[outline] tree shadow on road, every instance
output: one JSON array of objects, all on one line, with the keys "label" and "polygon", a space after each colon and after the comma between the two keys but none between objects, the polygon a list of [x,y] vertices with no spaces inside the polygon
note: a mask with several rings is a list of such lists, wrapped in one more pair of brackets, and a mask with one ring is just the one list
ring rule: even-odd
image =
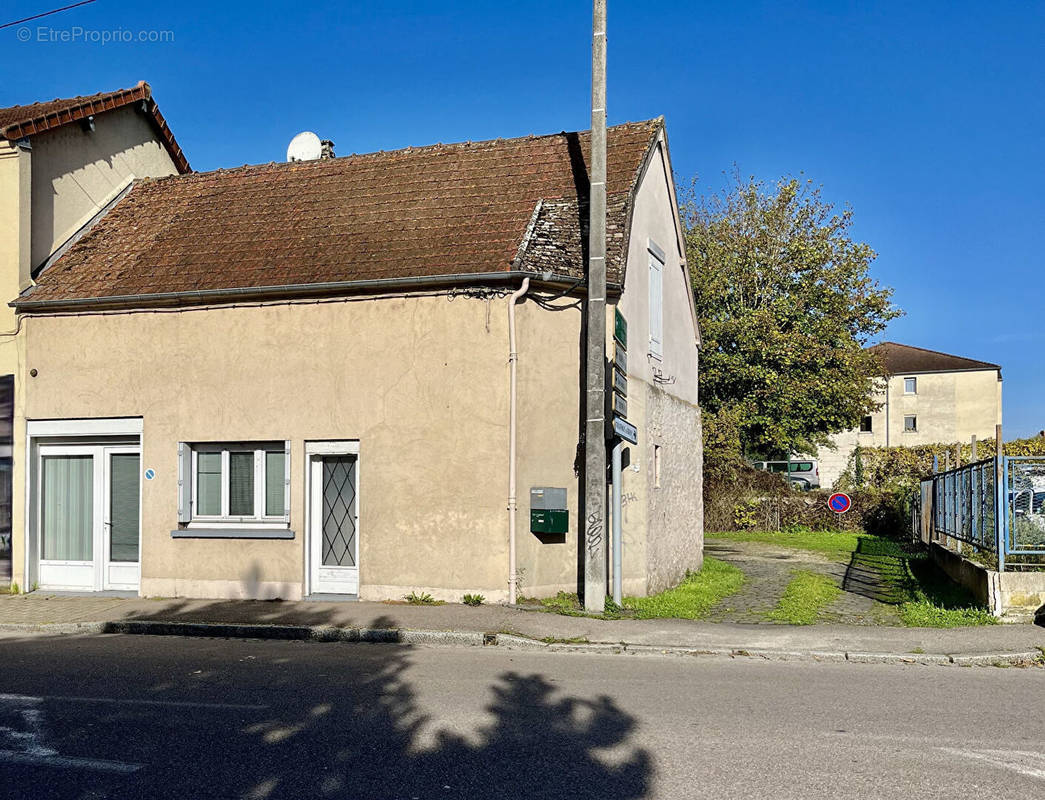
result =
[{"label": "tree shadow on road", "polygon": [[[449,720],[445,722],[420,711],[406,674],[409,668],[408,647],[355,647],[366,651],[362,670],[349,666],[331,687],[328,676],[310,691],[316,697],[306,710],[259,720],[243,727],[239,745],[241,753],[226,773],[212,776],[213,786],[225,783],[230,795],[248,798],[304,797],[313,798],[534,798],[591,797],[638,798],[647,795],[651,778],[651,759],[644,750],[627,745],[637,723],[606,696],[590,700],[561,696],[547,677],[505,671],[490,689],[493,699],[484,708],[490,719],[467,730]],[[467,681],[467,676],[449,676],[450,681]]]},{"label": "tree shadow on road", "polygon": [[[119,639],[64,640],[79,659],[75,670],[63,670],[49,686],[50,699],[24,698],[40,715],[40,744],[55,756],[83,763],[96,759],[141,766],[128,775],[85,769],[0,765],[6,796],[99,800],[131,797],[272,800],[277,798],[462,799],[640,798],[650,795],[654,769],[648,752],[633,742],[638,723],[609,697],[568,697],[545,675],[505,670],[490,684],[460,669],[461,660],[426,659],[421,666],[411,665],[416,649],[401,645],[270,643],[258,649],[214,640],[165,640],[144,648],[106,645]],[[53,644],[31,639],[21,644],[28,658],[54,657]],[[42,751],[25,752],[31,762]]]}]

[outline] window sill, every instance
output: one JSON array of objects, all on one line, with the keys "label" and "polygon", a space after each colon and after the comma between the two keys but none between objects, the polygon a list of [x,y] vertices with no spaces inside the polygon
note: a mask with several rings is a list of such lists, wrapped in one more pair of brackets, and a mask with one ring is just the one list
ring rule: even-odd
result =
[{"label": "window sill", "polygon": [[295,538],[295,532],[286,528],[255,528],[215,527],[209,528],[191,527],[171,531],[171,538],[232,539],[279,539],[286,540]]}]

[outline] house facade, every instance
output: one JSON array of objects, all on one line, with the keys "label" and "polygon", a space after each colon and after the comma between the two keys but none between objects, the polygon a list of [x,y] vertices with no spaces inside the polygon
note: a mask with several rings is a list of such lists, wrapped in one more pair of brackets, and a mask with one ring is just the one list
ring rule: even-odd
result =
[{"label": "house facade", "polygon": [[938,443],[968,442],[973,435],[982,440],[995,436],[995,426],[1002,424],[1002,374],[998,365],[902,344],[884,342],[871,348],[879,354],[887,375],[881,382],[875,400],[881,404],[878,411],[864,417],[859,428],[833,436],[835,449],[821,448],[818,455],[822,485],[831,486],[845,470],[856,447],[911,446]]},{"label": "house facade", "polygon": [[153,99],[149,85],[143,82],[130,89],[0,109],[0,299],[0,455],[0,582],[11,580],[11,543],[12,456],[15,406],[22,402],[19,364],[24,342],[16,312],[7,304],[32,285],[34,276],[84,231],[87,225],[120,197],[136,178],[189,172],[189,165]]},{"label": "house facade", "polygon": [[[579,543],[588,135],[568,133],[252,167],[139,181],[15,301],[24,334],[25,404],[16,410],[14,537],[15,578],[24,586],[206,598],[347,597],[396,600],[413,590],[451,601],[473,592],[499,603],[509,598],[509,484],[513,429],[517,494],[516,579],[523,596],[576,590],[583,565]],[[608,263],[611,308],[620,308],[630,327],[627,414],[639,433],[623,478],[624,591],[638,595],[664,588],[701,564],[701,439],[697,394],[698,342],[663,120],[608,129]],[[563,497],[564,528],[541,525],[543,497]]]}]

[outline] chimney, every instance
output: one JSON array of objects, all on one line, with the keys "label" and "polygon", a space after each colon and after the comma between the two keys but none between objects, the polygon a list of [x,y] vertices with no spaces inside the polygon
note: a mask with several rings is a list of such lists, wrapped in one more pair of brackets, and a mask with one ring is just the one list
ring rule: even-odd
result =
[{"label": "chimney", "polygon": [[321,140],[321,159],[330,159],[335,158],[334,147],[334,142],[330,140]]}]

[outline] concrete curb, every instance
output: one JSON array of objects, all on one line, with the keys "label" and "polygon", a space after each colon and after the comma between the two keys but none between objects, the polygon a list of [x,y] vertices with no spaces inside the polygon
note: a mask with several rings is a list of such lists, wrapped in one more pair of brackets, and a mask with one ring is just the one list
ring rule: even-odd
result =
[{"label": "concrete curb", "polygon": [[331,626],[300,626],[265,624],[178,622],[144,620],[62,623],[0,623],[0,632],[63,635],[120,634],[326,642],[387,643],[450,647],[501,647],[515,650],[604,655],[748,658],[772,661],[789,661],[876,664],[907,664],[931,666],[1043,666],[1045,657],[1041,651],[966,654],[890,653],[804,650],[781,650],[728,647],[715,648],[599,642],[543,641],[516,634],[429,630],[371,628],[347,628]]}]

